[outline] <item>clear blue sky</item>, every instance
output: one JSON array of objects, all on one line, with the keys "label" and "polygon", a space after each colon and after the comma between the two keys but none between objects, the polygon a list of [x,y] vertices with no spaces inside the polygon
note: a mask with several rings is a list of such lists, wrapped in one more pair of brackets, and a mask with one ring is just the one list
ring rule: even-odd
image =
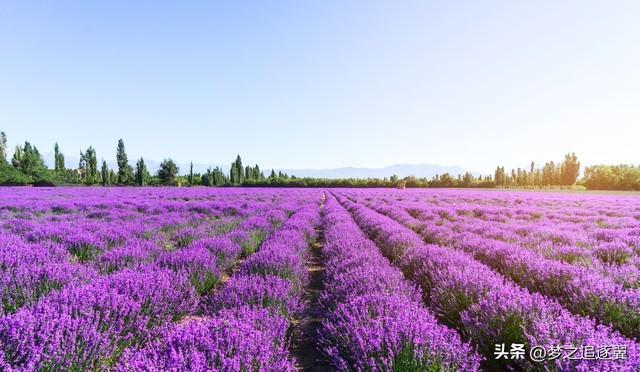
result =
[{"label": "clear blue sky", "polygon": [[0,5],[0,129],[8,133],[10,146],[28,139],[46,154],[57,140],[65,153],[75,155],[82,149],[93,144],[100,158],[114,159],[117,138],[124,137],[130,160],[140,156],[157,161],[169,156],[180,162],[228,164],[238,152],[248,162],[283,168],[319,168],[345,166],[382,166],[398,163],[436,163],[489,172],[500,162],[510,168],[562,157],[565,151],[575,151],[585,163],[640,162],[640,1],[472,1],[468,2],[388,1],[227,1],[223,2],[97,1],[3,1]]}]

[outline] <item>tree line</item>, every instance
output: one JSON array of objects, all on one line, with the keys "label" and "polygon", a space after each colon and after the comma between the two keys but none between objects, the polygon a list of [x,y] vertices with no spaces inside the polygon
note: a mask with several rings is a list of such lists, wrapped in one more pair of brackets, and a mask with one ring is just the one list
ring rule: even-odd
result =
[{"label": "tree line", "polygon": [[98,168],[98,157],[95,149],[91,146],[79,152],[79,162],[77,168],[67,168],[64,155],[56,142],[54,146],[54,169],[48,169],[38,149],[27,141],[21,146],[16,146],[12,158],[8,160],[7,137],[4,132],[0,132],[0,185],[34,185],[45,186],[82,184],[87,185],[118,186],[154,186],[158,185],[213,186],[241,186],[247,184],[255,184],[276,179],[283,180],[290,179],[286,173],[272,171],[267,178],[257,164],[253,166],[243,166],[240,155],[232,164],[229,174],[225,174],[221,167],[209,168],[204,174],[194,173],[192,162],[187,175],[179,175],[179,167],[170,157],[162,161],[157,172],[153,175],[148,171],[144,158],[137,159],[134,168],[129,162],[123,139],[119,139],[116,149],[116,157],[117,169],[110,169],[104,158]]},{"label": "tree line", "polygon": [[626,165],[599,165],[586,167],[584,177],[582,182],[586,188],[590,189],[609,190],[631,190],[640,191],[640,166]]},{"label": "tree line", "polygon": [[566,154],[563,161],[559,163],[555,163],[552,161],[545,163],[542,168],[536,168],[534,162],[531,162],[529,170],[520,168],[512,169],[510,173],[505,172],[505,167],[497,167],[494,173],[494,182],[497,187],[529,187],[562,186],[566,187],[576,184],[580,173],[580,164],[575,153]]},{"label": "tree line", "polygon": [[77,168],[66,168],[65,157],[56,142],[54,146],[54,169],[48,169],[37,147],[27,141],[21,146],[16,146],[12,158],[8,160],[7,143],[7,137],[4,132],[0,132],[0,185],[35,185],[39,186],[72,185],[76,184],[109,186],[114,185],[123,186],[174,185],[178,176],[178,168],[173,160],[167,158],[161,163],[160,168],[156,174],[152,175],[148,172],[143,157],[137,160],[134,168],[129,163],[123,140],[118,141],[116,152],[117,164],[117,170],[110,169],[106,161],[102,160],[99,169],[96,150],[91,146],[79,153],[79,162]]},{"label": "tree line", "polygon": [[123,139],[119,139],[116,149],[117,169],[111,169],[103,158],[99,165],[96,150],[91,146],[79,153],[79,162],[77,168],[68,168],[58,143],[54,143],[54,169],[48,169],[38,149],[28,142],[15,148],[12,158],[8,160],[7,139],[5,132],[0,132],[0,185],[32,185],[43,186],[66,185],[141,186],[207,186],[211,187],[234,186],[257,187],[356,187],[465,188],[536,188],[557,187],[566,188],[578,185],[591,189],[618,190],[640,190],[640,167],[629,165],[599,165],[585,168],[583,179],[579,179],[581,165],[574,153],[567,154],[561,162],[550,161],[538,168],[532,161],[528,168],[519,168],[506,171],[504,166],[498,166],[493,175],[477,176],[469,173],[454,175],[447,173],[435,175],[430,179],[411,176],[400,178],[395,175],[383,178],[356,178],[334,179],[298,177],[271,169],[267,177],[259,165],[243,165],[240,155],[232,162],[228,174],[220,167],[208,168],[203,174],[194,172],[192,162],[186,175],[180,175],[178,165],[170,158],[163,159],[156,174],[149,173],[143,157],[135,160],[135,167],[130,164]]}]

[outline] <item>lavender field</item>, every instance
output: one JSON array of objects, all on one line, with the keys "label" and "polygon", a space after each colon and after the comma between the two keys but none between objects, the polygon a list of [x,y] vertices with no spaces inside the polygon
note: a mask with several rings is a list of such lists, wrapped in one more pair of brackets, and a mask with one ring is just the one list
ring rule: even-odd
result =
[{"label": "lavender field", "polygon": [[8,371],[274,371],[301,370],[382,371],[466,371],[483,370],[640,371],[640,200],[637,196],[462,190],[189,188],[76,188],[0,188],[0,369]]}]

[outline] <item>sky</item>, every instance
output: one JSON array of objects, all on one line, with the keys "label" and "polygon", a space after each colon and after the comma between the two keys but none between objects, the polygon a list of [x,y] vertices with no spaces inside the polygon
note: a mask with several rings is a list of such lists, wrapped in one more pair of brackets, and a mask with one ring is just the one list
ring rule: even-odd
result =
[{"label": "sky", "polygon": [[91,144],[100,158],[115,159],[117,140],[123,137],[130,160],[141,156],[157,161],[170,157],[181,163],[229,164],[239,153],[245,162],[267,167],[288,168],[380,167],[399,163],[455,165],[474,171],[490,172],[500,163],[508,168],[561,159],[566,152],[576,152],[583,164],[640,162],[640,1],[301,1],[1,1],[0,6],[0,129],[7,133],[10,147],[28,140],[46,154],[57,140],[63,152],[74,156]]}]

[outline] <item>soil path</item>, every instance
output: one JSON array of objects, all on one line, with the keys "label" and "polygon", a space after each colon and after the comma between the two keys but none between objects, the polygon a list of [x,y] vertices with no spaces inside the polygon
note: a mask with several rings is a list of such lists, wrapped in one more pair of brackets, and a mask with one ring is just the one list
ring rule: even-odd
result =
[{"label": "soil path", "polygon": [[[310,280],[307,288],[305,288],[304,300],[306,304],[305,310],[300,318],[294,322],[292,331],[291,354],[295,357],[297,369],[304,371],[325,371],[329,370],[328,363],[316,346],[317,331],[321,323],[321,312],[318,302],[319,296],[323,288],[324,265],[321,257],[324,240],[324,236],[322,226],[316,230],[317,236],[316,241],[310,248],[311,253],[306,265],[309,275]],[[321,214],[326,201],[326,194],[323,192],[321,207]]]}]

